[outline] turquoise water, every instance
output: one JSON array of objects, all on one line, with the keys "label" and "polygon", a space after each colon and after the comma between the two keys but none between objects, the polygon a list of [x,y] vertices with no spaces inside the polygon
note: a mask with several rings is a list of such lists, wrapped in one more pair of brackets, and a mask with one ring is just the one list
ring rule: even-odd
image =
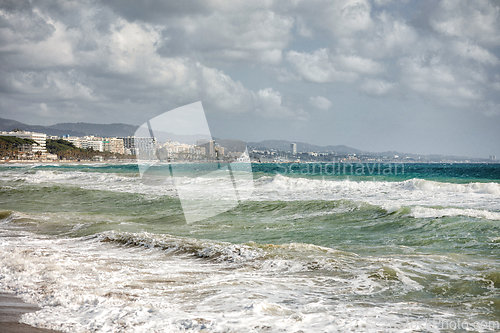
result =
[{"label": "turquoise water", "polygon": [[[42,306],[42,311],[26,316],[26,323],[78,332],[94,329],[98,331],[197,331],[220,332],[245,331],[361,331],[370,332],[411,330],[418,332],[453,331],[453,325],[465,322],[472,331],[497,332],[500,327],[500,276],[500,164],[252,164],[254,185],[252,196],[220,214],[186,224],[178,189],[169,179],[169,166],[152,166],[141,180],[136,164],[119,164],[0,166],[1,240],[2,251],[0,286],[17,292]],[[205,173],[204,165],[176,165],[178,178],[199,192],[215,186],[222,180],[195,178]]]}]

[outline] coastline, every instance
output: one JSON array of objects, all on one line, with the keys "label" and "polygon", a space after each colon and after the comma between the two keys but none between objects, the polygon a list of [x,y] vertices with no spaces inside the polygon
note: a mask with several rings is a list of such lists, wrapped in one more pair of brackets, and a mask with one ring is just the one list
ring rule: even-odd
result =
[{"label": "coastline", "polygon": [[[281,161],[283,162],[265,161],[260,162],[258,161],[244,162],[242,163],[260,164],[332,164],[330,163],[339,164],[409,164],[407,165],[415,164],[494,164],[500,164],[500,161],[382,161],[360,160],[358,161]],[[59,160],[55,161],[37,160],[7,160],[9,161],[0,160],[0,165],[31,164],[45,164],[49,165],[68,164],[134,164],[141,163],[141,160],[119,160],[111,161],[113,160],[95,161],[83,160],[79,161],[75,160]],[[184,164],[207,163],[216,163],[222,161],[205,161],[201,162],[185,161],[173,161],[169,162],[165,161],[160,161],[159,164]],[[233,163],[240,163],[242,162],[230,162]],[[223,161],[224,164],[229,162]]]},{"label": "coastline", "polygon": [[2,291],[0,291],[0,324],[2,333],[56,333],[60,331],[34,327],[20,322],[19,320],[23,314],[40,310],[40,308],[36,305],[27,303],[13,293]]}]

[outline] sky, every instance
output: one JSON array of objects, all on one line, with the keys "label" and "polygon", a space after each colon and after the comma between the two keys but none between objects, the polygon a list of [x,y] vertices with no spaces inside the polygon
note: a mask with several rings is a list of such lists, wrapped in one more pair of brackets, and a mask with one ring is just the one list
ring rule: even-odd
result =
[{"label": "sky", "polygon": [[62,122],[121,123],[137,125],[165,112],[201,100],[213,136],[251,141],[279,139],[323,145],[346,145],[366,151],[396,151],[421,154],[441,154],[477,157],[500,156],[500,2],[481,0],[469,1],[327,0],[185,0],[181,1],[165,0],[0,0],[0,116],[30,124],[49,125]]}]

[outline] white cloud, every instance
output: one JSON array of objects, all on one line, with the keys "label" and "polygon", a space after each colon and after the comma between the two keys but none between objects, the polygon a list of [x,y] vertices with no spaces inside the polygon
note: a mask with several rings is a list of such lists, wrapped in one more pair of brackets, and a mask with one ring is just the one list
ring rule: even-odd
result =
[{"label": "white cloud", "polygon": [[296,26],[297,32],[300,36],[308,38],[312,38],[314,34],[313,30],[310,28],[308,26],[304,19],[300,16],[296,18]]},{"label": "white cloud", "polygon": [[[37,108],[47,113],[49,104],[70,100],[74,102],[71,108],[75,110],[75,104],[86,102],[104,103],[108,108],[110,102],[115,100],[115,107],[123,102],[140,105],[155,104],[159,106],[164,103],[175,106],[201,99],[211,111],[236,113],[257,111],[268,117],[295,117],[304,111],[284,106],[281,95],[270,87],[256,93],[245,87],[240,81],[236,81],[222,71],[185,57],[175,56],[169,57],[161,56],[157,51],[163,44],[161,27],[139,22],[130,22],[118,17],[109,23],[109,29],[101,31],[87,21],[76,29],[72,29],[47,15],[42,15],[55,29],[44,41],[29,41],[19,46],[12,40],[7,40],[2,50],[16,53],[16,57],[23,59],[34,66],[33,70],[20,69],[4,76],[2,80],[25,96],[27,100],[41,100],[45,108]],[[237,25],[237,17],[233,16],[233,25],[223,21],[222,26],[227,31],[219,33],[218,42],[224,44],[217,52],[226,52],[227,57],[274,63],[281,61],[281,48],[286,44],[286,36],[294,20],[280,18],[272,12],[257,12],[246,22],[256,27],[252,29]],[[193,31],[204,31],[200,38],[207,38],[207,34],[216,34],[215,27],[204,27],[203,22],[193,27]],[[93,11],[84,9],[81,17],[93,20]],[[78,47],[90,36],[93,44],[92,48]],[[210,23],[211,16],[205,23]],[[236,52],[231,57],[230,52]]]},{"label": "white cloud", "polygon": [[374,3],[378,6],[386,6],[391,4],[395,1],[393,0],[374,0]]},{"label": "white cloud", "polygon": [[349,35],[357,32],[369,30],[373,24],[371,16],[371,6],[368,0],[345,0],[343,1],[336,1],[326,11],[329,15],[330,27],[335,35]]},{"label": "white cloud", "polygon": [[483,73],[477,73],[473,68],[463,68],[460,70],[444,63],[440,58],[434,58],[427,62],[425,62],[418,58],[404,58],[400,60],[400,64],[402,71],[402,81],[412,90],[424,97],[430,98],[439,104],[449,105],[459,107],[470,106],[472,102],[476,102],[483,97],[482,84],[487,80]]},{"label": "white cloud", "polygon": [[378,63],[373,60],[368,58],[364,58],[356,55],[339,55],[334,61],[341,65],[341,67],[354,72],[366,74],[377,74],[383,72],[383,67]]},{"label": "white cloud", "polygon": [[384,80],[372,79],[366,78],[362,84],[360,86],[361,90],[370,95],[379,96],[386,95],[394,91],[396,85],[393,83],[388,82]]},{"label": "white cloud", "polygon": [[332,105],[333,105],[331,101],[326,98],[322,96],[316,96],[314,97],[310,97],[309,100],[310,104],[317,108],[321,110],[326,110],[330,109]]},{"label": "white cloud", "polygon": [[72,70],[68,72],[56,71],[45,71],[41,72],[29,71],[17,71],[9,75],[8,79],[12,86],[18,93],[31,95],[37,98],[43,97],[44,100],[67,100],[96,101],[100,99],[93,90],[83,82],[86,79],[82,77],[76,71]]},{"label": "white cloud", "polygon": [[439,2],[438,6],[433,12],[432,18],[430,21],[432,27],[438,32],[450,36],[471,39],[483,44],[490,45],[500,45],[500,8],[497,3],[485,0],[467,1],[444,0]]},{"label": "white cloud", "polygon": [[376,15],[374,21],[374,29],[361,36],[358,36],[342,41],[342,45],[346,48],[362,55],[377,58],[388,58],[415,52],[419,40],[419,36],[415,29],[399,19],[384,11]]},{"label": "white cloud", "polygon": [[301,80],[301,77],[293,73],[292,73],[285,68],[271,68],[271,71],[277,81],[284,83],[286,82],[297,81]]},{"label": "white cloud", "polygon": [[496,65],[500,62],[497,57],[487,50],[477,45],[470,43],[462,41],[457,41],[452,44],[453,50],[458,54],[463,57],[472,59],[480,63],[487,64]]},{"label": "white cloud", "polygon": [[[56,100],[77,103],[107,103],[108,107],[125,100],[132,105],[178,105],[201,99],[213,110],[236,113],[257,111],[260,115],[306,119],[308,115],[281,95],[307,87],[308,83],[321,84],[341,81],[346,87],[374,96],[389,96],[395,92],[414,93],[439,105],[458,107],[484,106],[496,99],[500,80],[494,78],[500,63],[498,49],[500,42],[500,8],[494,2],[482,0],[428,2],[429,15],[409,16],[401,4],[393,7],[387,0],[304,0],[286,1],[274,0],[221,2],[216,0],[179,2],[150,1],[150,6],[81,0],[70,2],[35,3],[26,10],[9,11],[0,7],[0,51],[6,72],[0,78],[0,83],[30,100],[46,104],[51,113],[57,110],[51,103]],[[298,94],[294,101],[298,105],[312,104],[321,109],[332,107],[319,102],[320,95],[309,99],[310,93]],[[257,78],[262,71],[275,79],[271,83]]]},{"label": "white cloud", "polygon": [[282,105],[282,98],[280,93],[275,91],[271,88],[267,88],[258,91],[256,95],[258,99],[258,106],[257,111],[261,114],[267,117],[281,117],[281,118],[293,116],[293,113],[286,107]]},{"label": "white cloud", "polygon": [[[169,28],[165,33],[168,39],[171,39],[166,47],[170,52],[174,52],[177,45],[182,44],[187,53],[199,54],[204,58],[218,61],[238,61],[257,62],[271,64],[279,64],[282,60],[282,52],[292,38],[292,31],[294,24],[294,18],[290,16],[284,16],[270,10],[253,8],[246,12],[222,8],[206,16],[192,16],[170,22]],[[170,34],[171,30],[176,34]]]},{"label": "white cloud", "polygon": [[271,88],[266,88],[258,91],[256,95],[258,105],[256,110],[258,114],[260,114],[266,117],[275,118],[283,118],[294,119],[303,121],[308,119],[309,115],[308,113],[301,109],[293,110],[287,106],[283,105],[282,97],[279,92],[275,91]]},{"label": "white cloud", "polygon": [[310,53],[304,53],[290,50],[287,54],[286,59],[294,68],[301,77],[308,81],[321,83],[337,81],[348,82],[352,82],[358,79],[361,74],[377,74],[384,71],[383,66],[371,59],[352,54],[348,55],[343,54],[333,55],[326,49],[320,49]]},{"label": "white cloud", "polygon": [[287,61],[291,64],[299,75],[305,80],[318,83],[322,83],[336,81],[351,82],[356,80],[358,76],[356,73],[346,71],[342,71],[337,68],[330,57],[327,49],[320,49],[312,53],[309,53],[293,51],[289,51],[286,56]]},{"label": "white cloud", "polygon": [[[60,22],[47,18],[47,25],[53,27],[52,33],[48,34],[46,39],[39,40],[25,39],[22,43],[18,43],[17,38],[8,38],[2,46],[0,46],[0,51],[5,52],[8,59],[16,62],[21,63],[25,66],[38,67],[36,68],[63,65],[74,65],[75,61],[73,51],[72,41],[78,33],[77,31],[68,31],[66,26]],[[14,19],[22,20],[22,14],[16,14]],[[24,40],[21,36],[19,39]]]},{"label": "white cloud", "polygon": [[201,79],[199,83],[199,94],[203,100],[215,107],[212,109],[235,113],[248,112],[252,110],[254,105],[254,100],[253,93],[242,85],[241,82],[232,80],[229,76],[216,69],[206,67],[198,64],[197,68],[201,71]]}]

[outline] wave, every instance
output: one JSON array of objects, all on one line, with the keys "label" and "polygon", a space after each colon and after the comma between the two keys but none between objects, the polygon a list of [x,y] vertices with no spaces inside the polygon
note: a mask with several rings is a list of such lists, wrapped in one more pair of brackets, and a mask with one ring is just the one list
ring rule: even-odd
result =
[{"label": "wave", "polygon": [[[380,192],[387,193],[394,191],[420,191],[441,193],[445,192],[454,193],[469,193],[488,194],[500,196],[500,183],[475,183],[459,184],[433,181],[416,178],[399,182],[379,181],[358,181],[345,179],[341,180],[323,180],[304,178],[287,177],[279,174],[273,177],[263,176],[255,180],[255,185],[261,188],[263,192],[276,191],[286,193],[292,192],[297,194],[313,192],[317,194],[345,194],[352,193],[367,194]],[[26,173],[10,172],[10,178],[21,179],[29,183],[54,183],[82,185],[113,184],[120,184],[127,183],[139,186],[143,184],[163,186],[166,184],[165,180],[170,178],[168,174],[141,180],[136,173],[114,173],[71,171],[43,170],[37,170],[32,173]],[[220,178],[186,177],[179,177],[175,180],[182,184],[197,184],[210,186],[218,182]]]},{"label": "wave", "polygon": [[305,192],[314,191],[320,189],[325,191],[345,193],[350,191],[363,193],[367,193],[379,191],[400,190],[413,191],[440,192],[471,193],[483,193],[495,195],[500,195],[500,184],[491,182],[489,183],[476,183],[458,184],[426,180],[416,178],[399,182],[379,181],[358,181],[346,179],[342,180],[323,180],[303,178],[288,177],[277,174],[275,177],[264,176],[258,179],[256,183],[262,186],[266,186],[270,187],[274,190]]},{"label": "wave", "polygon": [[109,242],[122,245],[147,249],[155,249],[171,255],[186,255],[209,260],[217,263],[238,264],[248,265],[256,269],[264,269],[307,270],[311,268],[311,262],[314,262],[315,269],[331,267],[332,261],[338,260],[343,257],[348,258],[357,258],[357,254],[336,250],[331,248],[304,243],[266,244],[251,242],[244,244],[235,244],[210,240],[203,240],[192,238],[180,237],[164,234],[160,235],[146,232],[136,233],[108,231],[87,238],[96,238],[105,243]]},{"label": "wave", "polygon": [[[496,296],[500,279],[496,259],[485,258],[479,263],[468,256],[420,253],[412,251],[398,255],[356,254],[306,243],[265,244],[252,242],[238,244],[169,235],[110,231],[80,238],[58,238],[25,234],[21,237],[4,237],[0,243],[0,288],[17,292],[30,301],[38,303],[43,310],[23,316],[23,322],[36,326],[72,332],[104,331],[141,332],[170,331],[174,332],[197,331],[217,332],[248,331],[248,326],[261,331],[285,330],[295,332],[338,331],[355,330],[358,323],[366,323],[366,331],[373,332],[396,327],[409,310],[419,313],[429,313],[429,300],[444,299],[454,310],[459,309],[464,297],[484,309],[484,297]],[[474,308],[461,311],[459,316],[475,316]],[[474,290],[478,295],[464,295],[464,290]],[[421,317],[411,316],[412,323]],[[5,212],[6,219],[13,214]]]},{"label": "wave", "polygon": [[195,256],[199,258],[204,258],[213,260],[217,262],[223,262],[240,263],[264,257],[264,253],[261,249],[248,245],[217,242],[200,240],[192,238],[178,237],[165,234],[160,235],[145,232],[143,233],[131,233],[125,232],[109,231],[92,237],[96,237],[102,242],[110,242],[123,245],[152,249],[158,249],[167,253],[179,255],[186,254]]},{"label": "wave", "polygon": [[500,212],[493,212],[485,210],[470,209],[448,208],[437,208],[423,207],[419,206],[417,207],[412,207],[411,210],[410,216],[417,218],[434,218],[449,217],[462,216],[492,220],[500,220]]},{"label": "wave", "polygon": [[403,182],[403,187],[410,190],[420,190],[428,192],[437,192],[472,193],[482,193],[496,195],[500,195],[500,184],[496,183],[479,183],[475,182],[471,183],[463,184],[446,183],[440,182],[421,179],[411,179]]},{"label": "wave", "polygon": [[[412,217],[455,216],[461,215],[491,219],[498,219],[496,212],[500,211],[500,183],[475,183],[459,184],[433,181],[416,178],[402,181],[358,181],[346,179],[334,179],[324,180],[305,178],[287,177],[279,174],[273,177],[263,176],[254,180],[254,191],[248,202],[253,206],[256,201],[265,202],[311,202],[342,201],[359,202],[379,207],[391,213],[405,207],[443,207],[451,210],[431,213],[417,208]],[[33,170],[29,172],[10,171],[2,172],[2,180],[12,180],[6,186],[23,186],[23,184],[47,186],[66,186],[92,190],[139,194],[159,198],[163,196],[177,198],[176,187],[170,177],[158,174],[142,179],[135,173],[93,172],[49,170]],[[176,185],[187,185],[183,193],[184,199],[198,200],[208,187],[213,189],[221,186],[218,178],[189,177],[185,176],[176,178]],[[320,210],[319,214],[331,214],[327,211]],[[467,213],[464,209],[475,210]],[[487,213],[475,212],[476,209]],[[457,211],[452,209],[462,209]]]},{"label": "wave", "polygon": [[304,200],[344,200],[359,201],[378,206],[390,210],[396,210],[401,207],[422,206],[436,207],[436,206],[465,208],[500,211],[500,183],[479,183],[457,184],[416,179],[395,182],[383,181],[355,181],[346,179],[340,180],[324,180],[287,177],[280,175],[274,177],[265,176],[255,180],[256,184],[253,199],[262,201],[271,200],[297,201]]}]

